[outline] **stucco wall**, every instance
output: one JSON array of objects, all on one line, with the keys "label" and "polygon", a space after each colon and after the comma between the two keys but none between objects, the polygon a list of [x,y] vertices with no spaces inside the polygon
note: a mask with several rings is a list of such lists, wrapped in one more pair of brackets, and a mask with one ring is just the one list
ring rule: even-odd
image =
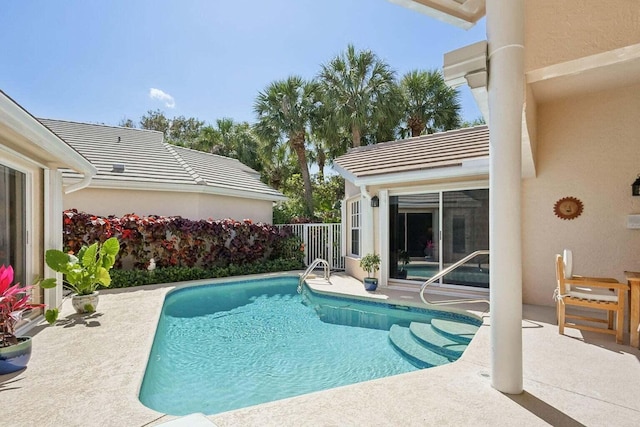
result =
[{"label": "stucco wall", "polygon": [[[575,274],[612,277],[624,281],[624,270],[640,270],[640,230],[626,229],[627,214],[640,213],[640,197],[631,197],[631,185],[640,171],[640,96],[640,85],[607,92],[595,93],[538,106],[538,178],[523,181],[523,298],[525,303],[553,305],[552,295],[555,284],[554,260],[556,254],[567,248],[573,249]],[[553,211],[554,203],[563,196],[575,196],[584,203],[584,214],[573,220],[563,220],[556,217]]]},{"label": "stucco wall", "polygon": [[527,18],[525,30],[525,71],[600,53],[625,46],[640,43],[640,6],[637,0],[527,0],[525,4],[525,13]]},{"label": "stucco wall", "polygon": [[268,201],[245,199],[233,197],[193,193],[177,192],[101,189],[87,188],[64,196],[64,209],[74,208],[85,212],[103,216],[114,215],[120,216],[126,214],[176,216],[177,215],[191,219],[220,219],[229,218],[237,220],[250,219],[255,222],[272,223],[272,203]]}]

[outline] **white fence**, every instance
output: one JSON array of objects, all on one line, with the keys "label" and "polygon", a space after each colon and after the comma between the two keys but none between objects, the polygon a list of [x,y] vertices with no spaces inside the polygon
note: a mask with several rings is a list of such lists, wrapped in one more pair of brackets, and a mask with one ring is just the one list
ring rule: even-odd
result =
[{"label": "white fence", "polygon": [[293,233],[301,238],[304,244],[305,264],[307,266],[317,258],[321,258],[327,261],[332,270],[344,270],[345,266],[345,261],[342,252],[341,224],[280,224],[275,226],[280,227],[291,227]]}]

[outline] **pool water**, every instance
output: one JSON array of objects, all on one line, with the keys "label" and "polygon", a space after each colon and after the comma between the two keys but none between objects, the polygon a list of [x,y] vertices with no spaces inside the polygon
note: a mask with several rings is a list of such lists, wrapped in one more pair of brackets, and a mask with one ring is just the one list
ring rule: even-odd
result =
[{"label": "pool water", "polygon": [[195,412],[212,414],[312,392],[417,370],[414,366],[403,358],[389,343],[389,329],[392,324],[407,324],[413,319],[428,321],[427,309],[417,312],[390,309],[386,304],[359,303],[352,300],[316,295],[305,288],[305,295],[296,294],[297,277],[276,278],[182,288],[167,295],[159,322],[139,396],[142,403],[157,411],[174,415],[183,415]]}]

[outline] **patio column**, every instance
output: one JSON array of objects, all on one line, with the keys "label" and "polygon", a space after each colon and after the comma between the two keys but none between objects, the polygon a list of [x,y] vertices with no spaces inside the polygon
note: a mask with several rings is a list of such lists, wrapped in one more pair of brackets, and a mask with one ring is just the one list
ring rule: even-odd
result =
[{"label": "patio column", "polygon": [[[63,249],[63,221],[62,217],[63,207],[63,182],[61,172],[56,169],[44,169],[44,176],[44,245],[43,252],[49,249]],[[62,284],[62,274],[54,271],[44,264],[44,277],[47,278],[55,277],[59,284],[54,288],[44,290],[44,303],[51,309],[59,307],[62,302],[63,293]]]},{"label": "patio column", "polygon": [[524,0],[487,0],[486,5],[489,70],[490,156],[490,251],[491,351],[491,370],[492,386],[503,393],[516,394],[523,392],[522,351],[522,298],[521,221],[521,159],[522,115],[524,92]]}]

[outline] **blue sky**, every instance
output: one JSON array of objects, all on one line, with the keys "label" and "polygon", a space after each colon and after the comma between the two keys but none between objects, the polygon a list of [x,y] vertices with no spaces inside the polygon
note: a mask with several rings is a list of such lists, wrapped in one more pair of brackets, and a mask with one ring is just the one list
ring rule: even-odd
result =
[{"label": "blue sky", "polygon": [[[319,72],[320,67],[352,43],[359,49],[370,49],[390,64],[400,76],[409,70],[441,68],[444,53],[486,38],[484,20],[473,28],[465,31],[383,0],[120,0],[98,1],[74,0],[24,0],[4,2],[0,9],[0,42],[3,47],[0,71],[0,88],[35,116],[40,117],[115,125],[126,116],[136,121],[149,110],[162,109],[168,117],[181,115],[211,122],[223,117],[254,122],[253,104],[257,94],[271,82],[295,74],[311,79]],[[468,90],[463,89],[463,118],[470,120],[481,116]]]}]

